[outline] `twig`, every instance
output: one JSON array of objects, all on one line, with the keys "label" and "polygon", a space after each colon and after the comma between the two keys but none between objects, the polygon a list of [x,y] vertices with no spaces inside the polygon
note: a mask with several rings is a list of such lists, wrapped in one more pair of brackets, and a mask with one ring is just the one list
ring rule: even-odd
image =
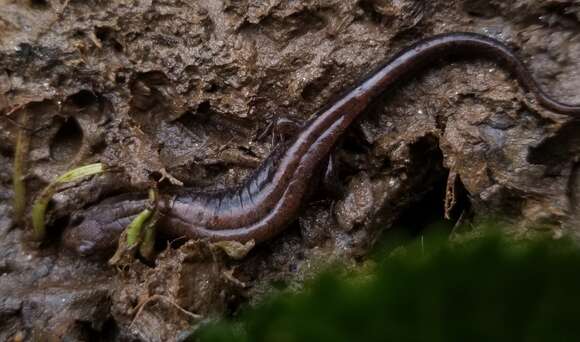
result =
[{"label": "twig", "polygon": [[131,328],[144,309],[146,305],[154,301],[159,300],[163,300],[172,305],[184,314],[194,319],[199,319],[203,317],[202,315],[196,314],[189,311],[183,308],[172,300],[169,297],[157,294],[150,297],[146,299],[143,303],[139,304],[137,308],[138,308],[136,313],[129,327]]}]

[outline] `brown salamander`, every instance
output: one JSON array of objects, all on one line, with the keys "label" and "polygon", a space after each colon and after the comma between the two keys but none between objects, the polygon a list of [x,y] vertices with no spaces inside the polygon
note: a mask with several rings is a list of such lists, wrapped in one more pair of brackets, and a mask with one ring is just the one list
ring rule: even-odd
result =
[{"label": "brown salamander", "polygon": [[[580,106],[561,103],[547,95],[538,85],[521,60],[504,44],[496,40],[482,35],[470,33],[451,33],[436,36],[423,40],[405,49],[337,101],[319,112],[304,124],[299,132],[291,139],[278,145],[267,159],[240,186],[214,191],[200,191],[185,189],[171,195],[162,195],[161,208],[163,215],[158,224],[165,234],[172,237],[205,238],[212,240],[233,240],[244,242],[252,239],[259,242],[269,239],[283,231],[297,216],[315,170],[323,165],[338,140],[369,103],[397,81],[443,57],[454,55],[491,58],[505,66],[542,106],[557,113],[569,115],[580,115]],[[86,255],[107,253],[113,250],[120,233],[147,204],[145,195],[123,195],[102,202],[73,217],[64,234],[65,245],[79,253]]]}]

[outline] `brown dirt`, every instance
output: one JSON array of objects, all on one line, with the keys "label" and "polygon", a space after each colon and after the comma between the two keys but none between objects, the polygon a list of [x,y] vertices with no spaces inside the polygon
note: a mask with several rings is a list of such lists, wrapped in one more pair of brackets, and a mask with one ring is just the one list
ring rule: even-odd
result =
[{"label": "brown dirt", "polygon": [[450,205],[453,193],[477,215],[503,215],[516,223],[513,233],[525,236],[539,232],[557,236],[578,234],[579,125],[533,105],[510,75],[490,61],[444,63],[393,90],[371,106],[338,147],[339,171],[347,192],[335,202],[327,196],[315,196],[295,224],[277,239],[253,249],[247,257],[236,262],[203,242],[192,242],[163,251],[152,268],[137,260],[119,271],[103,263],[71,256],[60,250],[58,240],[63,220],[53,220],[50,242],[39,248],[25,242],[27,234],[11,220],[11,175],[18,116],[27,111],[31,116],[31,143],[27,166],[28,200],[52,179],[71,167],[97,161],[124,168],[124,173],[96,177],[55,195],[51,217],[58,218],[113,194],[147,188],[151,178],[168,173],[185,184],[200,187],[220,187],[238,183],[272,150],[271,139],[256,140],[270,121],[282,116],[302,121],[397,50],[422,37],[449,31],[473,31],[496,37],[515,46],[548,91],[564,101],[580,102],[580,6],[572,0],[460,1],[381,0],[341,1],[207,1],[201,2],[98,0],[0,0],[0,297],[0,340],[18,338],[169,341],[186,336],[191,327],[207,318],[231,313],[242,303],[255,301],[275,283],[298,284],[320,265],[333,260],[358,262],[371,248],[381,230],[391,228],[404,211],[420,216],[432,209],[421,206],[421,200],[452,179],[446,195]]}]

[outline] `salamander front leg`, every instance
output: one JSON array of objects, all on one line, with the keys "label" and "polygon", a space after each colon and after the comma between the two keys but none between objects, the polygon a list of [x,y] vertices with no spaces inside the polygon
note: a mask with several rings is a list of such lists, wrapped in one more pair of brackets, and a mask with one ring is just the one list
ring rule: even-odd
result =
[{"label": "salamander front leg", "polygon": [[297,122],[291,119],[282,117],[270,121],[262,133],[261,132],[257,138],[258,142],[263,139],[267,136],[271,134],[272,138],[272,144],[276,144],[282,141],[286,141],[294,136],[301,130],[302,126]]},{"label": "salamander front leg", "polygon": [[332,198],[337,199],[342,197],[345,191],[344,187],[340,181],[337,168],[336,163],[335,153],[333,151],[327,158],[326,163],[323,169],[322,185],[324,189]]}]

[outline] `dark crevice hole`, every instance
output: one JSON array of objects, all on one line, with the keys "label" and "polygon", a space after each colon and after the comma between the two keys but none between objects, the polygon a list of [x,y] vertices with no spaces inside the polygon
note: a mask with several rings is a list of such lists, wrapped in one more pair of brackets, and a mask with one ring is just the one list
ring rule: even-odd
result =
[{"label": "dark crevice hole", "polygon": [[206,127],[206,134],[212,125],[212,129],[215,124],[212,119],[213,114],[211,110],[211,106],[210,101],[207,100],[200,103],[199,104],[194,112],[189,111],[180,116],[176,121],[180,123],[193,132],[197,132],[201,128]]},{"label": "dark crevice hole", "polygon": [[310,102],[314,100],[320,93],[320,88],[318,84],[316,83],[310,83],[304,87],[302,91],[302,98],[306,101]]},{"label": "dark crevice hole", "polygon": [[137,80],[142,81],[146,84],[151,87],[156,86],[161,86],[170,84],[170,80],[169,79],[164,72],[155,70],[154,71],[150,71],[143,73],[142,73],[137,76]]},{"label": "dark crevice hole", "polygon": [[382,23],[383,17],[380,13],[376,10],[372,1],[365,0],[360,2],[359,5],[363,12],[368,15],[371,20],[372,21],[376,23]]},{"label": "dark crevice hole", "polygon": [[580,129],[580,121],[575,121],[566,122],[554,135],[547,138],[536,146],[529,148],[528,154],[526,159],[529,163],[539,165],[544,165],[549,168],[553,167],[560,168],[561,164],[566,162],[573,155],[580,153]]},{"label": "dark crevice hole", "polygon": [[122,44],[115,39],[112,39],[111,42],[113,49],[118,52],[123,52],[124,48]]},{"label": "dark crevice hole", "polygon": [[43,9],[48,9],[50,6],[47,0],[30,0],[30,6],[33,8],[40,9],[45,10]]},{"label": "dark crevice hole", "polygon": [[579,205],[579,195],[577,189],[580,189],[580,163],[576,162],[572,167],[567,187],[567,196],[570,201],[570,208],[572,208],[572,212],[580,213],[576,210],[580,209]]},{"label": "dark crevice hole", "polygon": [[92,323],[88,322],[77,322],[80,332],[81,336],[79,336],[79,339],[90,342],[97,342],[118,340],[119,336],[119,329],[114,319],[110,318],[103,323],[99,330],[95,328]]},{"label": "dark crevice hole", "polygon": [[347,131],[343,139],[338,146],[345,151],[356,154],[368,154],[372,148],[372,145],[368,143],[363,134],[360,127],[357,123],[353,128]]},{"label": "dark crevice hole", "polygon": [[552,27],[557,26],[561,28],[572,30],[578,30],[580,27],[580,21],[572,8],[570,4],[553,2],[554,3],[548,3],[545,8],[547,14],[539,16],[539,20],[548,26]]},{"label": "dark crevice hole", "polygon": [[94,104],[98,101],[97,97],[92,91],[88,90],[82,90],[72,95],[71,94],[70,98],[73,104],[79,108],[83,108],[88,107]]},{"label": "dark crevice hole", "polygon": [[111,46],[114,50],[118,52],[122,52],[123,50],[123,46],[119,41],[115,39],[115,32],[112,28],[106,27],[96,27],[95,30],[95,36],[105,45]]},{"label": "dark crevice hole", "polygon": [[384,231],[378,242],[376,250],[385,251],[391,251],[416,239],[423,236],[440,236],[447,237],[452,231],[455,224],[463,212],[468,212],[470,205],[468,194],[458,177],[455,184],[456,194],[456,203],[451,211],[451,220],[445,219],[445,201],[449,171],[443,167],[444,157],[439,147],[437,138],[433,136],[426,136],[410,146],[410,153],[413,162],[409,169],[416,173],[413,177],[418,177],[414,186],[410,190],[414,192],[404,205],[397,218],[393,223],[390,229]]},{"label": "dark crevice hole", "polygon": [[488,1],[478,0],[470,0],[464,2],[463,7],[464,11],[472,16],[486,18],[491,18],[497,16],[499,12],[497,5],[493,4]]},{"label": "dark crevice hole", "polygon": [[444,201],[446,185],[446,177],[441,177],[433,187],[433,189],[425,194],[420,200],[404,210],[396,222],[394,226],[399,227],[406,230],[411,237],[415,237],[423,233],[426,233],[426,231],[432,223],[436,223],[442,220],[444,216]]},{"label": "dark crevice hole", "polygon": [[[49,232],[44,242],[47,245],[57,245],[61,242],[61,238],[66,227],[68,227],[71,223],[71,215],[65,215],[63,216],[54,218],[48,225]],[[54,202],[50,201],[49,204],[49,209],[52,209],[54,206]]]},{"label": "dark crevice hole", "polygon": [[107,147],[107,144],[105,140],[103,139],[99,139],[99,140],[95,142],[90,146],[92,154],[100,154],[104,152]]},{"label": "dark crevice hole", "polygon": [[124,84],[126,81],[126,76],[122,74],[119,74],[115,75],[115,82],[120,84]]},{"label": "dark crevice hole", "polygon": [[206,113],[195,113],[188,111],[180,116],[176,121],[184,126],[189,130],[193,132],[197,132],[200,127],[204,127],[208,125],[210,120],[210,116]]},{"label": "dark crevice hole", "polygon": [[206,91],[209,93],[213,93],[217,91],[219,87],[218,86],[217,84],[213,83],[209,83],[206,87]]},{"label": "dark crevice hole", "polygon": [[392,168],[393,166],[392,160],[390,158],[386,157],[381,161],[381,169],[384,170],[388,170]]},{"label": "dark crevice hole", "polygon": [[441,175],[431,190],[422,195],[420,199],[412,203],[405,208],[393,224],[391,228],[383,232],[374,249],[376,251],[382,253],[391,251],[417,240],[423,236],[448,236],[451,232],[453,228],[453,222],[449,220],[444,220],[444,200],[446,185],[446,175]]},{"label": "dark crevice hole", "polygon": [[211,106],[210,102],[206,100],[206,101],[201,102],[198,106],[197,111],[197,113],[203,114],[207,114],[210,112]]},{"label": "dark crevice hole", "polygon": [[105,27],[96,27],[95,30],[95,36],[102,42],[106,42],[111,36],[113,32],[112,33],[112,29]]},{"label": "dark crevice hole", "polygon": [[50,146],[50,155],[52,159],[58,162],[63,162],[72,160],[77,154],[81,147],[83,138],[83,132],[76,119],[72,118],[68,118],[61,126],[52,140]]}]

